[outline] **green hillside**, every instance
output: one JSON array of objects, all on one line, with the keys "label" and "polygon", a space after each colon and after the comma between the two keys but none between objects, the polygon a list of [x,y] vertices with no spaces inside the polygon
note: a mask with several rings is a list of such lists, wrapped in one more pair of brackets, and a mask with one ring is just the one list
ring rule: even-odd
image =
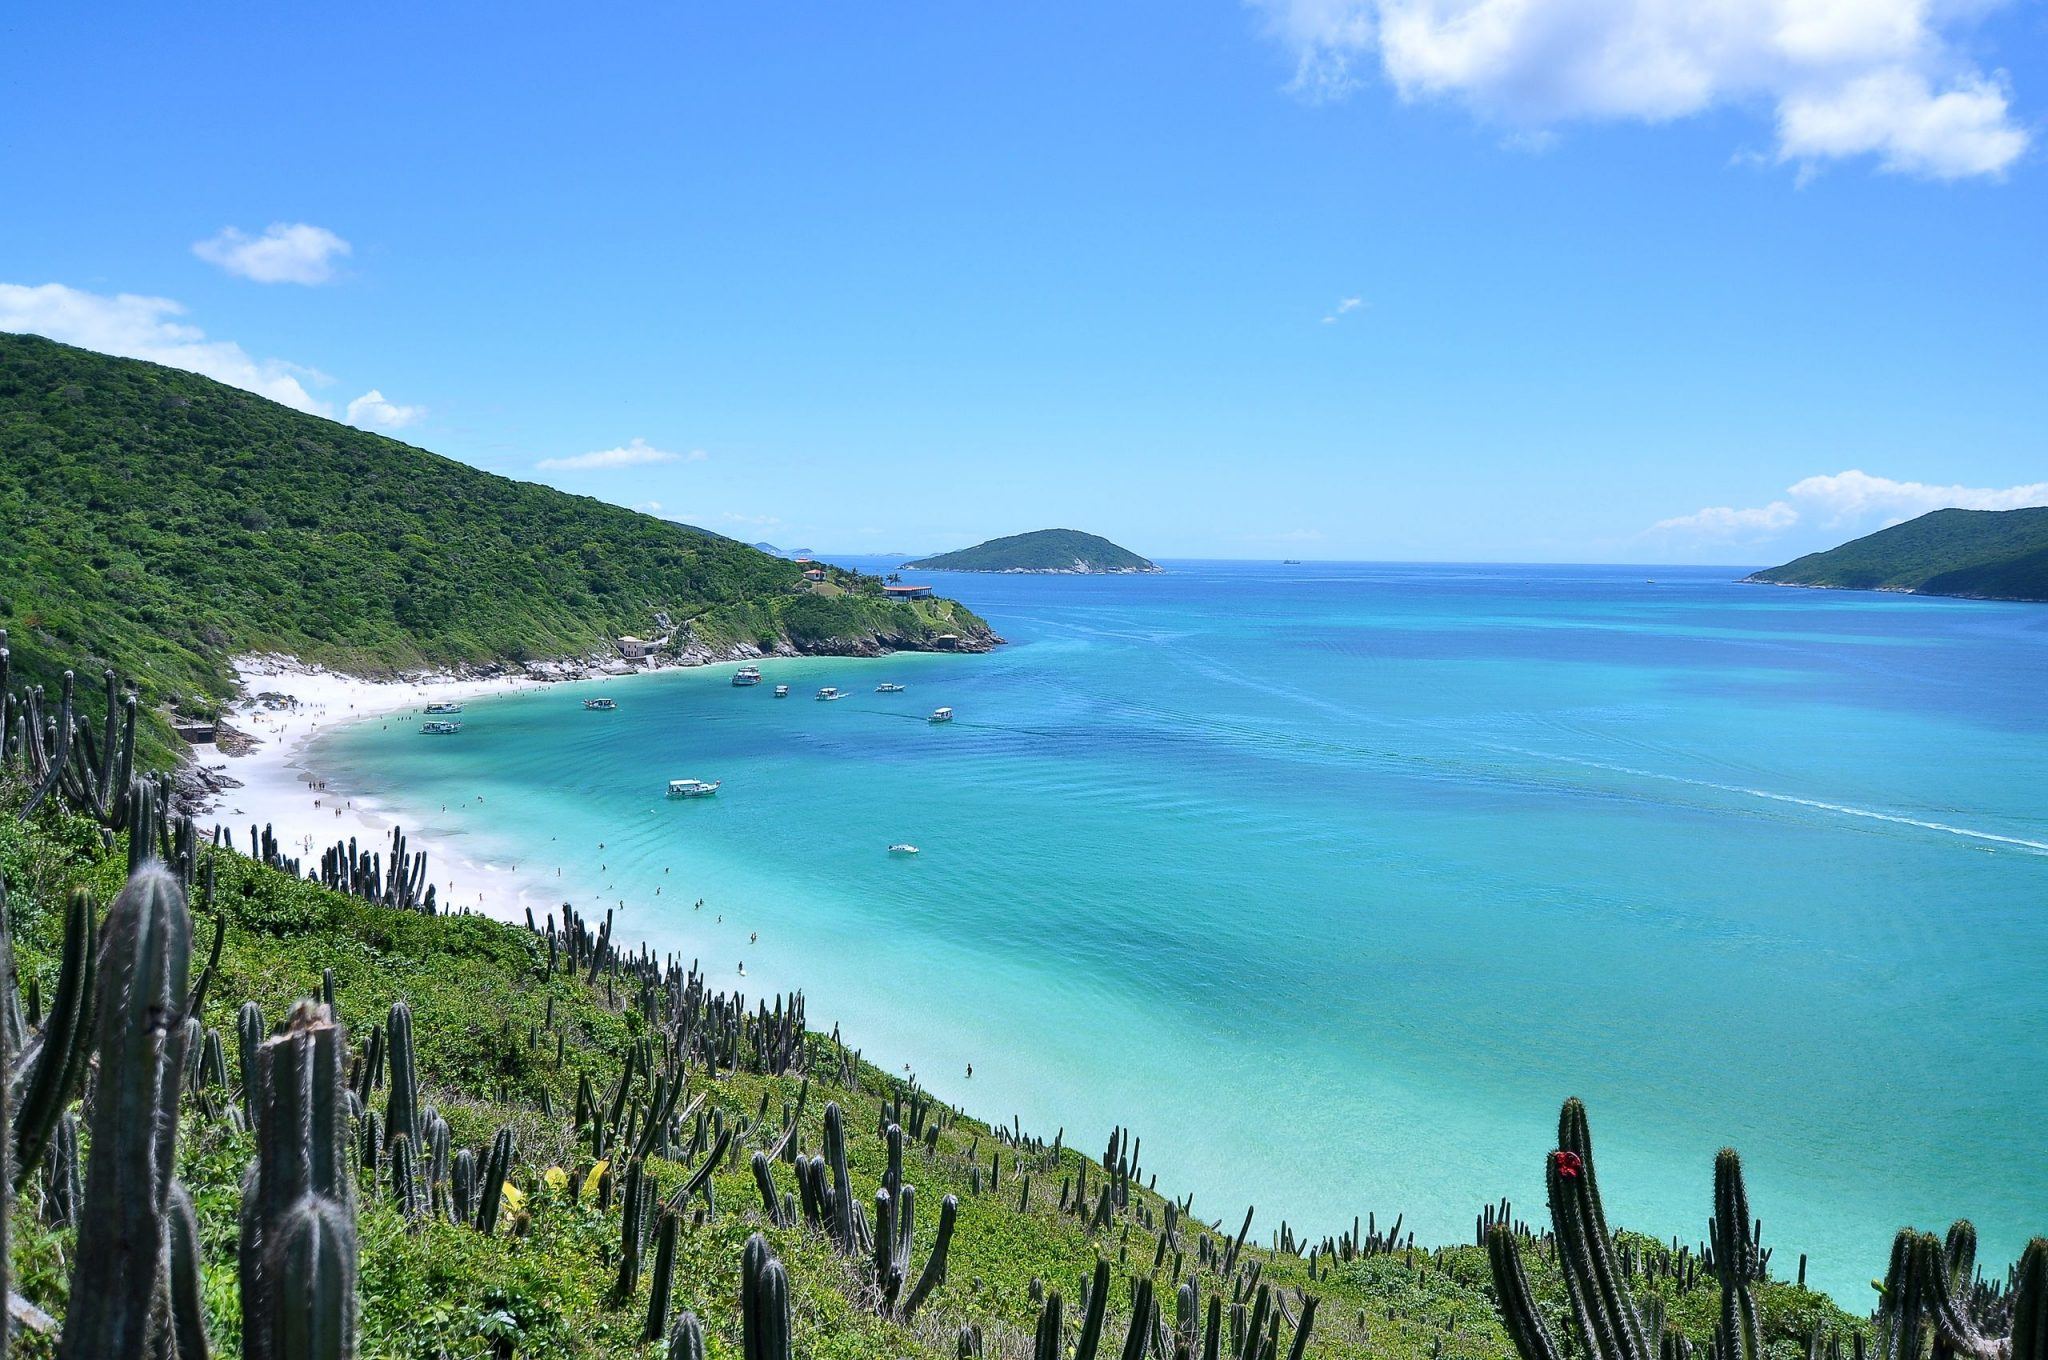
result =
[{"label": "green hillside", "polygon": [[1099,536],[1068,529],[1048,529],[993,539],[972,547],[904,563],[909,568],[975,572],[1073,574],[1152,572],[1160,570],[1154,563]]},{"label": "green hillside", "polygon": [[229,656],[275,650],[362,673],[605,653],[618,635],[658,636],[657,610],[678,625],[676,640],[701,654],[782,645],[821,654],[929,647],[950,632],[969,650],[990,644],[986,624],[952,601],[900,602],[882,598],[880,580],[834,569],[822,589],[803,579],[802,569],[725,537],[483,471],[402,443],[318,418],[187,372],[92,353],[31,336],[0,334],[0,628],[10,630],[17,668],[47,684],[63,666],[91,675],[106,664],[138,679],[146,698],[201,706],[230,692]]},{"label": "green hillside", "polygon": [[1879,590],[1997,600],[2048,601],[2048,506],[2001,511],[1940,510],[1746,578],[1749,582],[1847,589]]}]

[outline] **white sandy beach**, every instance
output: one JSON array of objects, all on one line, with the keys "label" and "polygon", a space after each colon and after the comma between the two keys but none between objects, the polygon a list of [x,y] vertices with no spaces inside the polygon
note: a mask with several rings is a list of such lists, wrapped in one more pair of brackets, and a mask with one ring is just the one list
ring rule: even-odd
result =
[{"label": "white sandy beach", "polygon": [[[362,847],[386,851],[393,820],[374,803],[347,790],[320,786],[323,775],[306,764],[307,745],[322,731],[392,713],[416,714],[426,703],[469,699],[536,688],[551,682],[527,676],[469,679],[443,676],[381,682],[306,666],[290,657],[241,657],[234,662],[245,691],[228,720],[259,743],[252,752],[238,756],[202,747],[201,763],[219,767],[242,785],[219,794],[201,822],[215,821],[233,830],[237,849],[246,849],[250,826],[270,825],[283,848],[310,870],[329,846],[353,836]],[[558,903],[559,885],[544,886],[538,872],[471,859],[457,846],[423,836],[407,826],[408,849],[429,854],[429,875],[444,910],[470,910],[508,920],[522,920],[529,905],[539,917]]]}]

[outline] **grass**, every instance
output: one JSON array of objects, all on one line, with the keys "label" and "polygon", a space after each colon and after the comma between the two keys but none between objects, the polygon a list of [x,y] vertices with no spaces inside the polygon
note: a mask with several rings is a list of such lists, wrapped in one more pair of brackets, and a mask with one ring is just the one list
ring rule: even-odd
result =
[{"label": "grass", "polygon": [[[580,1074],[603,1090],[646,1027],[636,1012],[609,1004],[602,989],[547,970],[544,946],[526,929],[472,916],[425,917],[348,899],[227,852],[210,852],[216,877],[213,900],[194,904],[197,948],[226,923],[220,970],[202,1019],[233,1041],[236,1008],[253,998],[274,1023],[331,968],[342,1018],[358,1040],[399,999],[412,1005],[424,1095],[450,1121],[457,1146],[483,1147],[501,1126],[517,1130],[515,1185],[528,1196],[516,1233],[491,1237],[444,1221],[411,1230],[379,1187],[360,1189],[362,1355],[412,1359],[660,1356],[660,1346],[640,1341],[648,1283],[625,1305],[610,1300],[620,1215],[579,1191],[592,1170],[567,1118]],[[825,1360],[952,1356],[961,1325],[981,1326],[988,1355],[1029,1354],[1033,1281],[1062,1291],[1076,1317],[1080,1282],[1100,1253],[1114,1264],[1108,1354],[1120,1347],[1132,1275],[1151,1270],[1166,1200],[1134,1185],[1129,1209],[1098,1234],[1058,1208],[1062,1179],[1102,1183],[1103,1167],[1073,1148],[1018,1159],[983,1122],[963,1114],[948,1121],[933,1152],[910,1150],[905,1173],[921,1204],[913,1270],[923,1265],[944,1194],[961,1201],[948,1278],[910,1328],[873,1316],[858,1263],[842,1259],[820,1233],[768,1225],[743,1154],[713,1177],[716,1213],[681,1230],[674,1305],[700,1314],[716,1356],[738,1355],[738,1259],[748,1234],[765,1231],[791,1274],[798,1354]],[[1256,1223],[1247,1255],[1291,1301],[1304,1288],[1322,1299],[1310,1355],[1388,1360],[1506,1360],[1512,1353],[1494,1317],[1488,1263],[1478,1247],[1401,1251],[1326,1264],[1258,1245],[1274,1225]],[[0,869],[9,893],[21,986],[49,995],[56,975],[60,900],[75,885],[107,902],[124,880],[125,851],[104,846],[95,826],[56,811],[17,824],[18,791],[0,786]],[[254,1150],[250,1135],[188,1109],[180,1143],[179,1170],[200,1211],[213,1339],[220,1354],[238,1353],[235,1253],[240,1177]],[[843,1049],[814,1033],[802,1148],[816,1150],[827,1099],[844,1108],[855,1192],[870,1197],[883,1171],[882,1109],[907,1090],[900,1080],[862,1062],[850,1087],[835,1080]],[[66,1307],[70,1231],[39,1225],[31,1189],[15,1209],[14,1288],[60,1319]],[[744,1072],[693,1075],[689,1093],[731,1126],[766,1108],[765,1131],[744,1135],[748,1152],[773,1135],[802,1081]],[[1843,1332],[1856,1324],[1818,1293],[1772,1283],[1761,1294],[1772,1360],[1801,1360],[1814,1330]],[[1637,1281],[1638,1294],[1660,1293],[1695,1342],[1706,1342],[1718,1307],[1710,1281],[1683,1293],[1669,1278]],[[1562,1330],[1564,1299],[1555,1266],[1531,1251],[1532,1282]],[[651,1170],[664,1190],[679,1184],[690,1168],[656,1159]],[[1215,1233],[1183,1222],[1184,1263],[1194,1269],[1197,1236]],[[51,1356],[47,1339],[23,1332],[17,1355]],[[1171,1310],[1173,1256],[1159,1276]],[[1204,1297],[1218,1286],[1213,1271],[1201,1271]],[[793,1189],[788,1166],[776,1166],[779,1186]]]}]

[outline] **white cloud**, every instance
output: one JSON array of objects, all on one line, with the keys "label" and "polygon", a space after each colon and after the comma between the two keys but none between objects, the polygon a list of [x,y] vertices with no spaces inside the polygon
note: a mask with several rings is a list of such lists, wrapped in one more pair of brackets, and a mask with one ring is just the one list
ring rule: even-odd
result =
[{"label": "white cloud", "polygon": [[388,401],[378,389],[373,389],[347,403],[345,417],[346,423],[367,429],[394,430],[410,425],[427,414],[424,407],[396,404]]},{"label": "white cloud", "polygon": [[1909,518],[1939,508],[1998,510],[2048,505],[2048,481],[2003,488],[1980,488],[1898,481],[1852,470],[1836,474],[1805,478],[1788,489],[1788,494],[1831,516],[1829,522],[1836,524],[1880,514],[1894,518]]},{"label": "white cloud", "polygon": [[194,254],[232,274],[258,282],[318,285],[334,278],[337,258],[351,255],[351,244],[328,229],[303,223],[274,223],[259,237],[252,237],[234,227],[226,227],[214,237],[194,243]]},{"label": "white cloud", "polygon": [[330,380],[316,370],[277,359],[256,359],[232,342],[207,339],[202,329],[173,319],[184,315],[184,307],[171,299],[130,294],[102,295],[53,284],[34,286],[0,283],[0,331],[27,332],[100,352],[150,361],[195,372],[312,414],[329,415],[329,408],[309,395],[304,383],[322,384]]},{"label": "white cloud", "polygon": [[777,527],[783,524],[783,519],[772,515],[749,515],[730,512],[722,512],[719,517],[721,522],[761,529]]},{"label": "white cloud", "polygon": [[636,437],[624,446],[564,457],[543,459],[535,465],[542,470],[598,470],[683,461],[702,461],[707,455],[700,449],[682,453],[663,450],[651,446],[642,438]]},{"label": "white cloud", "polygon": [[1314,100],[1340,97],[1358,86],[1375,65],[1403,99],[1452,98],[1521,139],[1573,121],[1620,120],[1660,123],[1724,106],[1769,105],[1776,111],[1777,159],[1805,166],[1870,155],[1886,170],[1946,179],[2001,174],[2027,149],[2028,134],[2013,117],[2001,76],[1981,72],[1960,54],[1951,31],[1989,4],[1939,0],[1248,0],[1297,62],[1291,89]]},{"label": "white cloud", "polygon": [[1364,302],[1361,297],[1354,296],[1341,299],[1333,309],[1322,317],[1322,324],[1335,324],[1339,318],[1363,306]]},{"label": "white cloud", "polygon": [[1692,533],[1707,536],[1724,537],[1742,535],[1754,536],[1775,532],[1789,527],[1799,520],[1799,512],[1785,501],[1775,501],[1766,506],[1753,508],[1707,507],[1691,514],[1659,521],[1653,528],[1657,531]]},{"label": "white cloud", "polygon": [[1826,528],[1879,527],[1943,508],[1998,510],[2048,505],[2048,481],[1993,489],[1901,481],[1850,470],[1836,474],[1807,477],[1787,488],[1786,498],[1753,508],[1711,507],[1656,523],[1649,532],[1707,539],[1764,541],[1797,525],[1816,523]]}]

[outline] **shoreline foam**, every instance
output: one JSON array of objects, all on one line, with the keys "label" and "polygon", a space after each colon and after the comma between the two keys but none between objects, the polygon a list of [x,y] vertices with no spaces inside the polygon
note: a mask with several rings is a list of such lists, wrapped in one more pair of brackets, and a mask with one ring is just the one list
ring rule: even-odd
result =
[{"label": "shoreline foam", "polygon": [[[361,847],[387,854],[394,817],[373,799],[337,786],[308,760],[308,750],[317,737],[343,727],[417,709],[429,702],[462,701],[528,691],[586,675],[466,677],[438,674],[381,681],[349,675],[280,656],[250,656],[233,661],[245,695],[231,709],[233,725],[254,743],[241,755],[222,750],[208,766],[239,782],[210,796],[204,814],[232,830],[241,849],[251,826],[270,826],[284,854],[300,859],[302,873],[317,867],[319,856],[337,842],[354,838]],[[458,840],[405,827],[409,850],[427,852],[429,876],[443,911],[467,911],[520,922],[530,907],[539,915],[554,908],[560,896],[559,884],[542,890],[539,875],[466,853]]]}]

